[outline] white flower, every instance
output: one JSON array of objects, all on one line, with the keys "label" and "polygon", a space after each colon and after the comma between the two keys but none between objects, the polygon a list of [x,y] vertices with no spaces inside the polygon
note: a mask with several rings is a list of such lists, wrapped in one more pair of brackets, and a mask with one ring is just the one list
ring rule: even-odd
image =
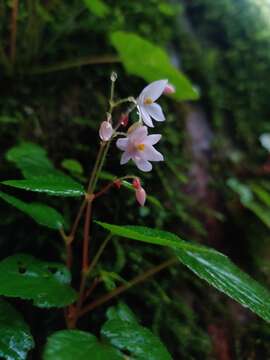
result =
[{"label": "white flower", "polygon": [[164,161],[163,155],[156,150],[153,146],[155,144],[160,140],[161,136],[162,135],[158,134],[148,135],[148,130],[146,126],[140,126],[128,131],[127,138],[121,138],[117,140],[116,145],[120,150],[124,151],[121,158],[120,164],[122,165],[126,163],[131,159],[135,162],[136,165],[141,171],[148,172],[152,170],[152,165],[149,161]]},{"label": "white flower", "polygon": [[265,133],[261,135],[260,135],[259,139],[261,143],[261,144],[264,148],[270,152],[270,135],[269,133]]},{"label": "white flower", "polygon": [[143,89],[139,96],[137,100],[137,106],[141,117],[144,123],[149,127],[153,127],[152,119],[159,121],[165,121],[165,118],[162,109],[159,104],[155,103],[155,102],[162,94],[168,83],[168,80],[159,80],[151,83]]}]

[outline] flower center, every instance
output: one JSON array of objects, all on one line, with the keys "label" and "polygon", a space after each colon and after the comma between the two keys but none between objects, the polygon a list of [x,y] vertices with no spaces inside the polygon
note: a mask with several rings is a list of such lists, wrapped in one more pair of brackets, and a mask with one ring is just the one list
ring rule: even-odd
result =
[{"label": "flower center", "polygon": [[153,101],[151,97],[148,97],[144,99],[144,103],[145,105],[149,105],[153,103]]},{"label": "flower center", "polygon": [[142,151],[145,149],[145,144],[139,144],[136,146],[137,150]]}]

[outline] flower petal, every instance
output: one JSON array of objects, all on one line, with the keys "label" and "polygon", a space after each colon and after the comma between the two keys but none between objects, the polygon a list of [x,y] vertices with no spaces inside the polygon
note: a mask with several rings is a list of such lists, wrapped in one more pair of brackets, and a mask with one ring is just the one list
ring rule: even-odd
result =
[{"label": "flower petal", "polygon": [[125,151],[128,145],[128,140],[129,142],[128,138],[121,138],[117,140],[116,145],[120,150]]},{"label": "flower petal", "polygon": [[164,159],[163,155],[159,152],[152,146],[147,146],[143,152],[142,152],[141,156],[144,160],[153,161],[164,161]]},{"label": "flower petal", "polygon": [[139,109],[142,119],[145,124],[150,127],[154,127],[153,123],[145,107],[144,106],[140,106]]},{"label": "flower petal", "polygon": [[152,164],[148,161],[141,158],[136,157],[133,159],[136,165],[140,170],[144,172],[148,172],[152,170]]},{"label": "flower petal", "polygon": [[144,142],[144,140],[146,140],[148,132],[148,130],[146,126],[141,126],[139,127],[138,127],[133,131],[129,134],[128,135],[129,141],[136,144]]},{"label": "flower petal", "polygon": [[151,83],[147,86],[144,88],[139,97],[139,101],[140,101],[148,97],[155,101],[160,97],[164,90],[168,82],[168,80],[159,80]]},{"label": "flower petal", "polygon": [[124,152],[121,157],[120,163],[121,165],[125,164],[131,159],[131,155],[127,152]]},{"label": "flower petal", "polygon": [[160,105],[156,103],[154,103],[152,104],[147,106],[147,111],[150,116],[157,121],[165,121],[165,117],[163,113],[162,109]]},{"label": "flower petal", "polygon": [[162,136],[159,134],[153,134],[148,136],[146,142],[145,140],[145,144],[149,145],[153,145],[157,143],[161,138]]}]

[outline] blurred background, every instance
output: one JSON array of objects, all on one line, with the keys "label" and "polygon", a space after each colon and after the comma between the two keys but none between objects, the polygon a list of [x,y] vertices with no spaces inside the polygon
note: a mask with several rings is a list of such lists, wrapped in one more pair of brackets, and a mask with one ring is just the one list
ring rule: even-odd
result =
[{"label": "blurred background", "polygon": [[[156,128],[163,136],[159,149],[167,160],[155,166],[153,172],[142,177],[146,190],[152,196],[144,208],[138,208],[131,192],[114,190],[95,208],[94,217],[112,223],[145,225],[175,232],[183,238],[211,246],[226,254],[239,266],[259,281],[270,287],[270,164],[269,150],[261,145],[259,137],[270,132],[270,0],[138,0],[134,1],[120,0],[0,0],[0,112],[1,180],[19,178],[20,174],[12,162],[11,151],[24,142],[34,143],[45,149],[56,167],[85,183],[94,161],[98,147],[98,128],[107,110],[111,71],[117,71],[116,97],[137,96],[145,85],[154,79],[155,72],[167,76],[178,91],[172,98],[164,97],[160,102],[168,120]],[[133,309],[141,320],[162,338],[175,359],[219,359],[270,359],[269,326],[253,314],[198,279],[181,265],[161,273],[151,281],[131,290],[122,297]],[[18,251],[31,253],[46,260],[64,260],[65,254],[59,235],[40,228],[22,214],[1,202],[0,213],[0,251],[3,258]],[[159,263],[170,255],[159,249],[113,239],[99,269],[103,288],[111,289],[124,279],[129,279],[143,268]],[[63,328],[62,316],[46,310],[33,309],[25,303],[18,303],[41,343],[50,329]],[[71,220],[76,209],[76,200],[47,199],[43,194],[38,196],[16,191],[9,191],[28,201],[36,199],[52,205],[63,212],[67,220]],[[108,158],[103,180],[130,172],[141,175],[131,163],[126,169],[119,166],[119,151],[112,149]],[[104,319],[104,309],[90,315],[81,326],[93,332]],[[168,59],[178,69],[177,76],[167,63]],[[97,231],[96,244],[101,235]],[[32,359],[39,358],[36,352]]]}]

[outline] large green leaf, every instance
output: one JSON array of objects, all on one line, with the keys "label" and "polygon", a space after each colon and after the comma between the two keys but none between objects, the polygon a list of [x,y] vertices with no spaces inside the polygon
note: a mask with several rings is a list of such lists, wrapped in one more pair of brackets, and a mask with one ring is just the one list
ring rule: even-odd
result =
[{"label": "large green leaf", "polygon": [[184,241],[174,234],[167,232],[149,228],[137,226],[120,226],[97,222],[101,226],[116,235],[140,241],[158,245],[167,246],[173,249],[178,259],[197,275],[219,290],[223,292],[254,312],[267,321],[270,321],[270,292],[236,266],[224,255],[212,249],[192,243]]},{"label": "large green leaf", "polygon": [[46,176],[49,174],[56,174],[61,175],[63,173],[56,171],[51,161],[48,159],[46,151],[38,145],[31,143],[23,143],[19,145],[12,148],[6,153],[6,157],[8,161],[14,162],[17,167],[21,170],[25,178],[31,178],[35,177]]},{"label": "large green leaf", "polygon": [[80,184],[67,177],[62,177],[51,175],[47,176],[36,178],[21,180],[9,180],[1,182],[6,185],[26,190],[30,191],[46,193],[50,195],[57,196],[63,196],[74,197],[83,196],[85,193],[83,186]]},{"label": "large green leaf", "polygon": [[23,360],[27,358],[27,354],[34,346],[34,342],[32,337],[28,326],[23,319],[19,312],[13,308],[10,304],[0,298],[0,355],[1,359],[12,360]]},{"label": "large green leaf", "polygon": [[84,0],[84,2],[88,9],[95,15],[99,17],[103,17],[108,14],[109,10],[109,7],[102,1],[104,0]]},{"label": "large green leaf", "polygon": [[111,34],[111,42],[118,52],[125,68],[128,73],[141,77],[148,82],[161,79],[167,79],[175,86],[176,90],[174,97],[179,100],[195,100],[199,98],[198,93],[187,78],[187,77],[171,64],[170,58],[164,50],[148,41],[135,34],[121,31],[118,31]]},{"label": "large green leaf", "polygon": [[41,261],[29,255],[23,254],[18,254],[8,257],[0,262],[0,295],[11,297],[17,297],[28,300],[32,300],[36,306],[43,307],[63,307],[70,304],[76,300],[76,292],[69,286],[70,282],[70,274],[66,267],[61,264]]},{"label": "large green leaf", "polygon": [[61,214],[54,209],[46,205],[37,202],[31,203],[26,203],[12,196],[6,194],[0,191],[0,198],[1,198],[8,203],[33,218],[38,224],[54,229],[58,230],[64,227],[65,223],[64,219]]},{"label": "large green leaf", "polygon": [[124,356],[123,356],[115,349],[108,345],[100,343],[95,336],[89,333],[77,330],[62,330],[64,331],[59,331],[53,334],[49,337],[44,351],[43,360],[124,360]]},{"label": "large green leaf", "polygon": [[70,177],[55,168],[51,161],[49,159],[45,150],[38,145],[31,143],[23,143],[15,147],[14,147],[7,152],[6,157],[8,160],[14,162],[16,166],[20,169],[26,179],[27,180],[8,180],[2,183],[7,185],[27,190],[46,193],[50,195],[61,196],[82,196],[84,193],[84,189],[82,185],[74,180]]},{"label": "large green leaf", "polygon": [[135,358],[139,360],[171,360],[172,358],[165,347],[161,342],[159,338],[153,334],[150,330],[140,325],[133,322],[125,321],[118,319],[114,320],[110,320],[105,323],[102,328],[101,333],[103,337],[109,340],[111,344],[123,351],[127,351]]}]

